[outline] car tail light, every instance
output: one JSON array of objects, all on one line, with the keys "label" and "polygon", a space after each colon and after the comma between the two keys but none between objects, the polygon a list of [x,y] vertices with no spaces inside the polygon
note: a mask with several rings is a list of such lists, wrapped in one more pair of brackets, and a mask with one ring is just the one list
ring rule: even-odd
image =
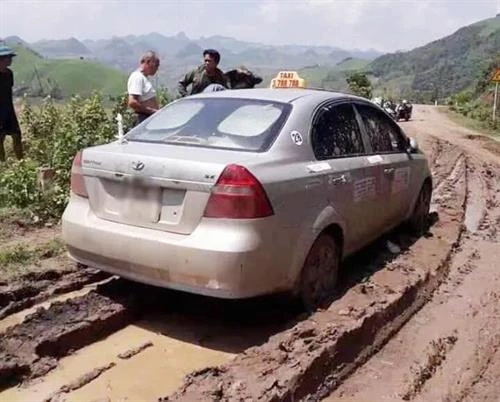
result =
[{"label": "car tail light", "polygon": [[261,184],[247,169],[242,166],[232,164],[227,166],[222,173],[211,192],[204,214],[205,217],[216,218],[246,219],[267,217],[273,214],[273,210],[265,191]]},{"label": "car tail light", "polygon": [[82,172],[82,152],[78,151],[75,156],[73,162],[71,173],[71,188],[72,192],[82,197],[89,197],[85,186],[84,179]]}]

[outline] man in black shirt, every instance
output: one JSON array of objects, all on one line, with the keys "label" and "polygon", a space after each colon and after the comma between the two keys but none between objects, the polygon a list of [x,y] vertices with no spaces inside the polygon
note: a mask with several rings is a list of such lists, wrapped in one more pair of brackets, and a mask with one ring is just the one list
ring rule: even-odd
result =
[{"label": "man in black shirt", "polygon": [[13,57],[17,54],[9,47],[0,45],[0,161],[5,161],[5,157],[4,142],[6,135],[11,135],[13,142],[13,148],[17,159],[22,159],[23,155],[23,151],[21,137],[21,132],[14,107],[12,89],[14,82],[13,73],[8,67],[11,65]]}]

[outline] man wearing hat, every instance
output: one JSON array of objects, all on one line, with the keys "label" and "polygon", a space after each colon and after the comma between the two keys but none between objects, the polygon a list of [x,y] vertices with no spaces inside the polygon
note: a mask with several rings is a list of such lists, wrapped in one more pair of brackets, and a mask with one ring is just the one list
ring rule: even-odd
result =
[{"label": "man wearing hat", "polygon": [[5,155],[4,142],[6,135],[11,135],[13,142],[13,148],[17,159],[22,159],[23,155],[23,151],[21,137],[21,132],[14,107],[13,102],[13,97],[12,88],[14,83],[13,72],[8,68],[12,63],[12,58],[17,55],[11,48],[0,44],[0,161],[5,161]]}]

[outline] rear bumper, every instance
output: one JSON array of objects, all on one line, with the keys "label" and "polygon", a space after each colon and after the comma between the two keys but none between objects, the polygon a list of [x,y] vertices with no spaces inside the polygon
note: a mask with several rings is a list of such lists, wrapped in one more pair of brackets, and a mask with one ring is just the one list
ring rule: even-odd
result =
[{"label": "rear bumper", "polygon": [[289,287],[287,269],[290,265],[290,251],[282,248],[289,244],[286,239],[276,240],[272,229],[277,227],[272,218],[247,221],[236,221],[217,219],[204,219],[190,235],[175,234],[152,229],[130,226],[100,219],[91,211],[87,200],[73,195],[62,217],[62,234],[70,255],[75,261],[139,282],[210,296],[225,298],[245,298],[285,290]]}]

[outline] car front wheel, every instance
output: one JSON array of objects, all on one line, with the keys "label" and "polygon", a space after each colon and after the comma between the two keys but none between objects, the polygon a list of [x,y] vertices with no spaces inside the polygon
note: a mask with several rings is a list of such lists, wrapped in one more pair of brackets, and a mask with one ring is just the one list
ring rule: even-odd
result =
[{"label": "car front wheel", "polygon": [[339,248],[336,239],[324,232],[316,239],[309,252],[304,263],[299,284],[299,296],[304,307],[308,310],[313,310],[319,306],[330,297],[334,294],[337,286],[340,261],[340,257]]}]

